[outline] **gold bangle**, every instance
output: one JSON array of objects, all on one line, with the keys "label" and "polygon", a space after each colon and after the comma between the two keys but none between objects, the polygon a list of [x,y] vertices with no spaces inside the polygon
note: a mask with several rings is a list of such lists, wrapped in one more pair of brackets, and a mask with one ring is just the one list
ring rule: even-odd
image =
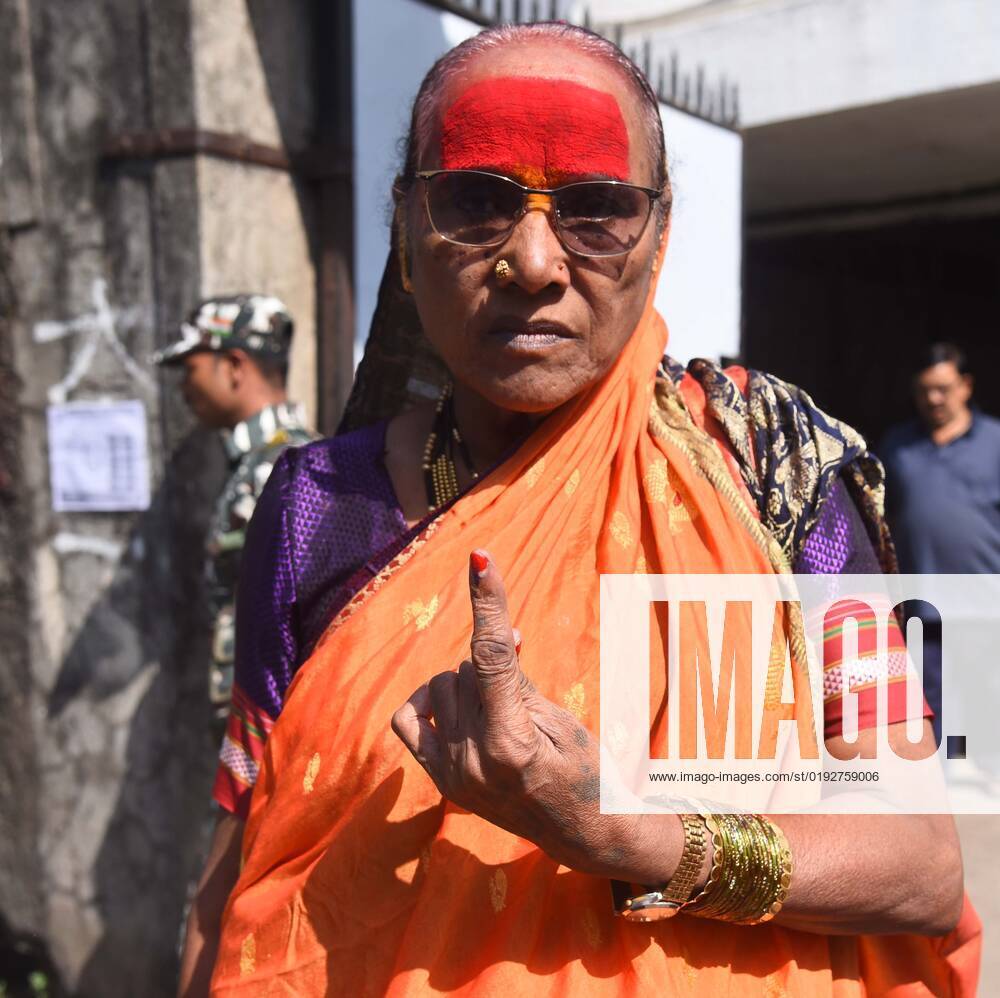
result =
[{"label": "gold bangle", "polygon": [[792,861],[791,852],[782,830],[767,818],[757,815],[709,815],[704,818],[715,848],[712,868],[706,888],[685,907],[685,911],[700,917],[713,918],[740,924],[757,924],[768,921],[779,912],[787,897],[792,875]]},{"label": "gold bangle", "polygon": [[771,920],[780,912],[787,898],[793,875],[793,864],[791,850],[783,830],[777,825],[767,819],[761,819],[766,821],[772,833],[776,861],[778,868],[778,889],[767,910],[759,917],[758,922],[765,922]]},{"label": "gold bangle", "polygon": [[721,878],[724,861],[724,844],[716,817],[712,814],[702,813],[701,817],[705,824],[713,847],[712,862],[708,878],[704,887],[698,895],[690,900],[685,907],[686,911],[704,901],[715,889]]}]

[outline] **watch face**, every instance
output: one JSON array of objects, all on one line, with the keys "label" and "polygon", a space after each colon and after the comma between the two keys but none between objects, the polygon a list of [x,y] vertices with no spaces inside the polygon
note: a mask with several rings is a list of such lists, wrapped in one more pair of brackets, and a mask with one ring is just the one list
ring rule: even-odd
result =
[{"label": "watch face", "polygon": [[650,922],[664,920],[674,917],[679,911],[681,906],[677,903],[666,901],[656,901],[658,902],[640,903],[622,912],[622,917],[635,922]]}]

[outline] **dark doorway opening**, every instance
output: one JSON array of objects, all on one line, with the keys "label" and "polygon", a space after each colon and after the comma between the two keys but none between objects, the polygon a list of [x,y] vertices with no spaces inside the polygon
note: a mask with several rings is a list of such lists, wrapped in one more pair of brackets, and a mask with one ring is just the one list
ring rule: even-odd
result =
[{"label": "dark doorway opening", "polygon": [[888,425],[911,416],[909,380],[914,353],[921,346],[937,340],[953,340],[966,350],[976,379],[976,402],[987,412],[1000,415],[1000,214],[973,218],[924,220],[845,231],[800,231],[794,235],[750,237],[745,262],[743,355],[747,365],[771,372],[805,388],[822,408],[857,427],[874,447]]}]

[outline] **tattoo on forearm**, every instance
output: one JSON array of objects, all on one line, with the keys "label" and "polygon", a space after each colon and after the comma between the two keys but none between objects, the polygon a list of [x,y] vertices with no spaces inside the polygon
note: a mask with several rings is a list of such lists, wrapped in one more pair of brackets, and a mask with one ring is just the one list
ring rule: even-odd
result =
[{"label": "tattoo on forearm", "polygon": [[590,804],[597,802],[600,798],[600,780],[598,774],[591,774],[576,782],[573,787],[574,792],[581,803]]}]

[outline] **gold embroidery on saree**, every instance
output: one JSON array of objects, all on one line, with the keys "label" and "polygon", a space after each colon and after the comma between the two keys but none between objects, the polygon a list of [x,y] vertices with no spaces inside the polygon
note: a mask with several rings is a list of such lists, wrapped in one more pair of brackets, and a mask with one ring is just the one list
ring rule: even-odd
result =
[{"label": "gold embroidery on saree", "polygon": [[305,774],[303,778],[303,792],[307,794],[313,792],[315,786],[315,782],[319,772],[321,763],[321,757],[319,753],[315,753],[311,758],[307,766]]},{"label": "gold embroidery on saree", "polygon": [[403,614],[403,623],[407,624],[413,621],[418,631],[425,630],[432,622],[439,607],[439,597],[435,594],[427,603],[417,600],[406,605]]},{"label": "gold embroidery on saree", "polygon": [[599,919],[596,913],[590,908],[585,908],[580,911],[580,921],[584,936],[588,945],[591,949],[596,950],[601,946],[602,940],[602,936]]},{"label": "gold embroidery on saree", "polygon": [[528,468],[525,474],[527,486],[530,489],[534,487],[540,479],[545,469],[545,459],[543,456]]},{"label": "gold embroidery on saree", "polygon": [[503,869],[498,867],[491,876],[488,887],[491,905],[495,913],[498,914],[505,908],[508,885],[508,879]]},{"label": "gold embroidery on saree", "polygon": [[609,529],[613,539],[624,548],[627,549],[631,547],[633,542],[633,537],[630,523],[625,513],[619,510],[613,514]]},{"label": "gold embroidery on saree", "polygon": [[667,499],[667,493],[669,481],[669,475],[667,462],[665,458],[657,458],[651,463],[644,476],[644,486],[648,501],[652,503],[665,503]]},{"label": "gold embroidery on saree", "polygon": [[648,501],[652,504],[665,504],[668,509],[668,523],[671,533],[675,535],[681,532],[685,525],[691,522],[693,515],[685,502],[680,488],[676,486],[672,478],[668,461],[664,458],[656,458],[644,474],[644,486]]},{"label": "gold embroidery on saree", "polygon": [[572,685],[568,691],[563,695],[563,703],[565,708],[579,720],[582,720],[586,713],[585,700],[585,689],[582,683],[579,682]]},{"label": "gold embroidery on saree", "polygon": [[241,944],[240,959],[240,978],[252,975],[255,971],[256,946],[254,935],[251,933],[244,938]]}]

